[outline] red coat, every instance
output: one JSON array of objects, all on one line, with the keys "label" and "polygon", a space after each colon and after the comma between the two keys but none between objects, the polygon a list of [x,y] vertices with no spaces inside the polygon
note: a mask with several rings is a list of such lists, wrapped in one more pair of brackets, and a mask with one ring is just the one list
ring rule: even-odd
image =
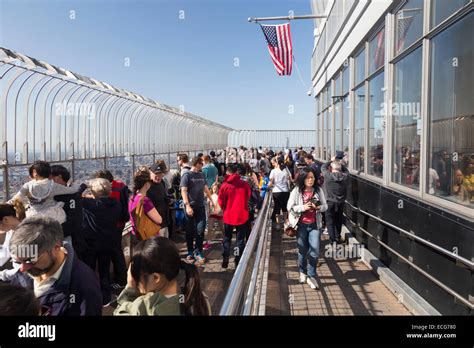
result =
[{"label": "red coat", "polygon": [[223,210],[223,220],[225,224],[236,226],[246,223],[249,217],[248,204],[251,193],[249,184],[242,180],[239,174],[231,174],[226,177],[218,193],[218,200],[219,204]]}]

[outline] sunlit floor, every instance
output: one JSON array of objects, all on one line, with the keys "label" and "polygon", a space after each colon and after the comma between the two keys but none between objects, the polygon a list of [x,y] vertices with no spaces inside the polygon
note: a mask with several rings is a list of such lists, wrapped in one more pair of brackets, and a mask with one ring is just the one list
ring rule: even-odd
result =
[{"label": "sunlit floor", "polygon": [[392,294],[367,266],[355,258],[339,258],[325,257],[325,248],[328,243],[328,237],[323,234],[319,264],[317,269],[319,290],[313,290],[306,284],[298,284],[299,274],[297,264],[297,249],[296,238],[289,238],[280,231],[272,230],[272,246],[270,256],[270,264],[266,305],[266,315],[411,315],[398,298]]}]

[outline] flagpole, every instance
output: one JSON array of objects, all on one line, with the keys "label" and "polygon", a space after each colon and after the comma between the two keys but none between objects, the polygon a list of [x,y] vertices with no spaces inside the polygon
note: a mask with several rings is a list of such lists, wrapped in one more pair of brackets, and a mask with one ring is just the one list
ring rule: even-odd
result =
[{"label": "flagpole", "polygon": [[261,21],[282,20],[286,20],[305,19],[310,19],[327,18],[327,16],[323,15],[303,15],[299,16],[288,16],[268,17],[257,17],[259,18],[249,17],[248,20],[250,22],[256,22],[254,23]]}]

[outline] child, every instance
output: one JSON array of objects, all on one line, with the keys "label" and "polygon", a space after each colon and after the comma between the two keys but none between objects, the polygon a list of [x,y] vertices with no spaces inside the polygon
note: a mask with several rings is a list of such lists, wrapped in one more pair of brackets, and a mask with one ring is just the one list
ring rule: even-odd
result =
[{"label": "child", "polygon": [[51,168],[48,162],[42,161],[36,161],[29,169],[29,173],[32,180],[24,184],[18,193],[9,202],[18,199],[23,202],[27,201],[30,207],[26,212],[26,217],[41,215],[55,219],[61,224],[66,221],[66,215],[62,207],[63,207],[64,203],[55,201],[53,196],[68,194],[73,194],[79,191],[79,186],[75,185],[70,187],[64,186],[56,183],[50,179],[51,173]]},{"label": "child", "polygon": [[217,224],[217,229],[222,232],[224,231],[223,220],[223,212],[221,208],[218,203],[218,194],[221,184],[220,182],[216,181],[211,188],[211,198],[214,204],[215,209],[211,208],[208,223],[208,242],[211,242],[214,238],[216,227],[215,225]]},{"label": "child", "polygon": [[[128,274],[127,285],[117,299],[118,305],[113,315],[210,315],[211,311],[206,295],[202,292],[199,277],[199,273],[195,265],[187,263],[180,259],[179,252],[174,242],[164,237],[153,237],[141,242],[135,247]],[[181,269],[185,271],[185,282],[183,289],[178,282],[178,276]]]},{"label": "child", "polygon": [[265,169],[262,167],[260,170],[259,181],[259,185],[260,193],[262,200],[263,200],[265,196],[268,189],[269,180],[269,176],[265,173]]}]

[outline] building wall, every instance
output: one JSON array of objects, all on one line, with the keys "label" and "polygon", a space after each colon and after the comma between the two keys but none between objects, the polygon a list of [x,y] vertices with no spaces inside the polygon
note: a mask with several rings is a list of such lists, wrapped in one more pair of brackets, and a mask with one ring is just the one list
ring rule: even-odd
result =
[{"label": "building wall", "polygon": [[[470,0],[430,0],[368,1],[334,0],[328,2],[325,12],[330,14],[327,20],[318,24],[312,61],[312,77],[315,105],[316,152],[319,162],[329,161],[337,151],[342,151],[351,173],[352,193],[346,206],[347,224],[361,241],[390,268],[444,314],[472,314],[474,291],[472,280],[474,239],[474,107],[472,92],[474,88],[474,2]],[[400,263],[393,251],[405,259]]]}]

